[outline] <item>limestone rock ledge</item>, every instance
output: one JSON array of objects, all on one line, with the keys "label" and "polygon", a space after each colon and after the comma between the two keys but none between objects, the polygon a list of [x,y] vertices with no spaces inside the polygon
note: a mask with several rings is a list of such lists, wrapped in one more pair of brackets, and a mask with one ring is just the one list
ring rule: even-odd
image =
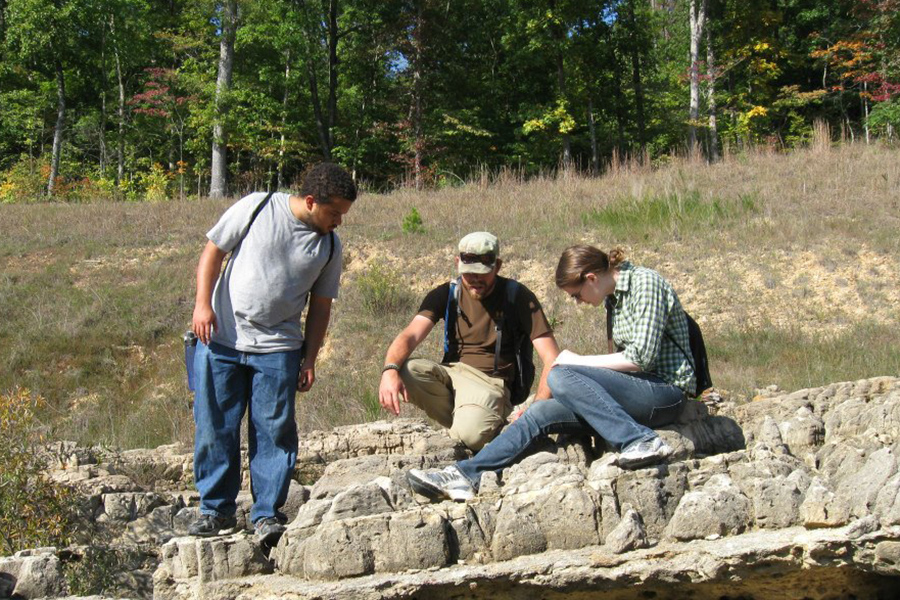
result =
[{"label": "limestone rock ledge", "polygon": [[900,379],[878,378],[777,395],[742,406],[689,404],[678,422],[660,432],[677,451],[669,464],[626,472],[590,440],[558,439],[496,476],[484,476],[480,494],[470,502],[429,504],[411,494],[403,475],[410,466],[450,463],[456,451],[441,444],[418,447],[396,441],[393,427],[416,428],[405,422],[363,425],[379,447],[367,453],[359,442],[333,443],[338,430],[326,436],[332,448],[353,448],[340,458],[333,454],[279,544],[269,554],[273,575],[246,578],[243,572],[223,572],[212,578],[182,575],[183,554],[194,557],[193,542],[170,541],[154,578],[154,595],[161,600],[178,600],[197,597],[394,598],[426,595],[430,598],[527,597],[571,597],[603,590],[623,599],[646,593],[658,598],[691,594],[695,597],[815,598],[886,597],[881,591],[900,588],[900,466]]},{"label": "limestone rock ledge", "polygon": [[896,598],[900,568],[900,528],[892,527],[860,535],[852,524],[843,528],[808,530],[801,527],[756,531],[730,537],[688,542],[663,542],[652,548],[617,554],[607,553],[603,547],[549,551],[485,565],[460,564],[444,568],[432,568],[397,574],[381,574],[329,582],[312,582],[295,576],[269,575],[211,582],[184,581],[168,590],[160,599],[224,598],[267,600],[301,599],[342,600],[382,600],[406,598],[451,599],[514,598],[575,600],[602,597],[606,600],[634,599],[638,598],[716,600],[723,598],[757,598],[771,600],[794,600],[798,598]]},{"label": "limestone rock ledge", "polygon": [[[558,437],[499,475],[483,475],[480,495],[468,502],[431,504],[412,493],[404,477],[408,468],[441,466],[466,456],[466,451],[423,421],[400,419],[350,426],[303,436],[287,507],[288,530],[275,548],[260,548],[249,531],[208,539],[181,537],[197,514],[197,494],[191,490],[192,459],[188,449],[175,446],[120,452],[59,442],[48,450],[56,466],[49,475],[84,492],[83,517],[92,536],[82,547],[30,550],[0,560],[0,597],[62,597],[70,591],[61,571],[98,545],[123,568],[116,595],[171,600],[194,598],[588,598],[602,592],[604,598],[900,598],[900,382],[900,378],[880,377],[767,396],[746,404],[690,402],[677,422],[659,432],[676,451],[667,464],[624,472],[598,440]],[[246,527],[251,495],[243,492],[238,500],[238,523]]]}]

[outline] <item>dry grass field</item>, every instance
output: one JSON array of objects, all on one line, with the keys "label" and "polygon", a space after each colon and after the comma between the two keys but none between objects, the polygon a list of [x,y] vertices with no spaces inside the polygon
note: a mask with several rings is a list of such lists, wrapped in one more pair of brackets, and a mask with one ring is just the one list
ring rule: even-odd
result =
[{"label": "dry grass field", "polygon": [[[505,275],[519,278],[541,298],[562,346],[587,354],[604,348],[603,310],[577,307],[551,284],[559,252],[572,243],[626,247],[635,263],[656,268],[673,283],[685,307],[704,327],[715,383],[723,395],[742,401],[769,385],[792,389],[872,376],[900,374],[900,346],[897,335],[900,304],[900,152],[880,146],[819,146],[790,154],[742,154],[712,166],[675,160],[658,168],[623,167],[593,179],[565,175],[523,182],[507,172],[454,188],[422,192],[405,190],[386,195],[363,194],[339,231],[346,249],[342,289],[318,369],[317,386],[297,403],[301,431],[386,417],[377,404],[377,383],[385,349],[431,287],[451,277],[456,240],[469,231],[488,230],[500,236]],[[193,272],[208,229],[232,200],[146,204],[0,205],[0,392],[20,386],[42,395],[50,408],[41,416],[52,438],[133,447],[192,440],[190,398],[185,386],[180,335],[189,323],[193,302]],[[403,220],[414,207],[421,216],[422,231],[404,231]],[[439,327],[421,354],[439,357]]]}]

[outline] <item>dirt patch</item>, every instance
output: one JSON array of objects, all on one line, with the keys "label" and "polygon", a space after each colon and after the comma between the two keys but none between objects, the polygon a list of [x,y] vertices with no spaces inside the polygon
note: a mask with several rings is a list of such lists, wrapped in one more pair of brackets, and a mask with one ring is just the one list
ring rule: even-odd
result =
[{"label": "dirt patch", "polygon": [[120,249],[108,255],[80,260],[71,267],[70,271],[75,278],[74,286],[80,289],[86,289],[90,287],[93,279],[99,275],[110,273],[115,273],[120,280],[122,285],[133,285],[138,282],[140,273],[151,263],[178,254],[183,248],[173,244],[163,244],[152,248],[134,248]]},{"label": "dirt patch", "polygon": [[751,258],[734,253],[710,255],[691,259],[691,272],[685,272],[683,266],[654,255],[659,270],[671,281],[684,305],[700,323],[722,329],[770,326],[806,334],[836,334],[862,321],[871,320],[881,324],[895,323],[900,307],[900,262],[895,258],[863,248],[851,255],[830,256],[810,250],[756,252]]}]

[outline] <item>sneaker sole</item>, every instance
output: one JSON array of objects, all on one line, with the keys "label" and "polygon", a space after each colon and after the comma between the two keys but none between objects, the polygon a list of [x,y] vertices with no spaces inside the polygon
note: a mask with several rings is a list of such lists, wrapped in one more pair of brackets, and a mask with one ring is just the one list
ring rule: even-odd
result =
[{"label": "sneaker sole", "polygon": [[641,458],[631,459],[618,459],[617,463],[620,468],[632,470],[655,465],[666,461],[669,455],[654,455]]},{"label": "sneaker sole", "polygon": [[270,545],[275,545],[280,539],[283,535],[285,531],[273,531],[263,535],[257,535],[257,541],[261,544]]},{"label": "sneaker sole", "polygon": [[407,475],[407,480],[413,490],[419,494],[433,500],[438,500],[449,499],[456,502],[464,502],[473,498],[475,493],[456,490],[446,491],[419,477],[411,470]]},{"label": "sneaker sole", "polygon": [[238,529],[237,524],[227,528],[222,528],[218,530],[209,532],[188,532],[188,535],[194,537],[212,537],[230,535],[237,533]]}]

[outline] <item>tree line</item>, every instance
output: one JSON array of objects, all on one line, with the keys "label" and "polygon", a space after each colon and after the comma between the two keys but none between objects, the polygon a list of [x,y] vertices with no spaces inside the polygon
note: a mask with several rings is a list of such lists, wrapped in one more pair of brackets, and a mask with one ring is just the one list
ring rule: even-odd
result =
[{"label": "tree line", "polygon": [[233,194],[295,183],[308,163],[325,159],[342,163],[369,189],[450,185],[483,173],[512,169],[525,176],[564,168],[599,174],[612,160],[658,161],[678,152],[699,155],[713,162],[724,152],[761,144],[786,149],[809,142],[816,121],[855,139],[891,138],[899,118],[900,0],[7,0],[0,2],[0,202],[44,198],[79,200],[100,197],[142,199]]}]

